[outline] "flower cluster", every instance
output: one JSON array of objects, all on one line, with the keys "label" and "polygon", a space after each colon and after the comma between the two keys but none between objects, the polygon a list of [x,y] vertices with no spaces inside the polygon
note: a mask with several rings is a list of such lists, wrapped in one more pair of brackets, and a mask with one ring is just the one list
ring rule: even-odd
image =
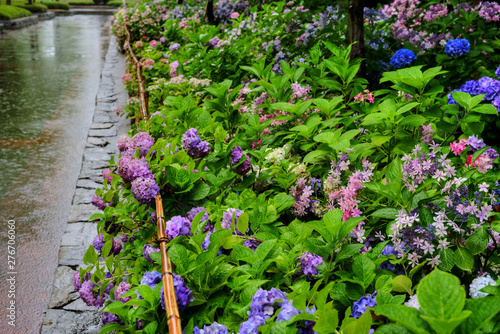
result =
[{"label": "flower cluster", "polygon": [[178,236],[186,235],[190,232],[191,228],[191,221],[188,219],[181,216],[175,216],[170,219],[170,220],[166,222],[166,233],[170,240]]},{"label": "flower cluster", "polygon": [[[231,151],[231,162],[232,166],[236,166],[236,172],[241,175],[244,175],[248,173],[251,168],[251,163],[249,157],[245,154],[243,152],[242,148],[239,146],[235,146]],[[240,162],[240,161],[243,156],[243,162]]]},{"label": "flower cluster", "polygon": [[456,91],[464,92],[469,94],[472,96],[485,94],[484,100],[491,101],[493,106],[495,106],[500,114],[500,81],[487,77],[483,77],[476,81],[472,80],[468,81],[458,89],[453,90],[448,96],[448,104],[458,104],[453,98],[452,94]]},{"label": "flower cluster", "polygon": [[[102,249],[105,243],[104,240],[104,234],[101,233],[96,236],[93,241],[92,244],[95,250],[100,253],[102,252]],[[123,245],[119,242],[118,242],[113,239],[111,239],[112,243],[112,245],[109,253],[108,256],[112,254],[117,255],[122,249]]]},{"label": "flower cluster", "polygon": [[323,258],[315,254],[309,253],[311,252],[303,252],[302,255],[297,258],[297,262],[299,260],[302,273],[310,278],[312,278],[312,276],[320,274],[319,269],[318,271],[317,266],[321,264],[323,262]]},{"label": "flower cluster", "polygon": [[486,275],[475,278],[470,285],[469,288],[471,298],[475,299],[484,297],[488,295],[489,294],[484,292],[478,291],[487,286],[496,286],[497,284],[489,274],[486,274]]},{"label": "flower cluster", "polygon": [[96,194],[94,194],[91,199],[91,203],[99,209],[104,211],[105,208],[109,206],[112,206],[113,202],[106,203]]},{"label": "flower cluster", "polygon": [[470,44],[468,40],[464,39],[456,39],[454,40],[449,40],[446,45],[445,48],[445,52],[448,57],[460,57],[465,55],[469,52],[470,46]]},{"label": "flower cluster", "polygon": [[129,291],[131,286],[129,283],[124,282],[120,282],[116,287],[114,291],[114,296],[116,300],[125,303],[130,300],[131,300],[131,297],[122,297],[125,293]]},{"label": "flower cluster", "polygon": [[223,325],[216,322],[215,322],[211,325],[209,326],[205,325],[202,330],[197,326],[196,325],[193,329],[193,334],[229,334],[227,327]]},{"label": "flower cluster", "polygon": [[369,90],[364,90],[365,95],[361,92],[357,95],[354,98],[354,102],[358,101],[362,102],[367,101],[370,103],[374,103],[374,95],[372,92],[371,94]]},{"label": "flower cluster", "polygon": [[[183,278],[177,274],[173,273],[173,278],[174,290],[176,297],[177,304],[180,311],[183,311],[194,299],[191,290],[187,286]],[[162,286],[160,293],[161,293],[160,301],[163,309],[165,310],[165,304],[164,291]]]},{"label": "flower cluster", "polygon": [[351,312],[351,316],[355,318],[360,318],[363,313],[367,311],[367,309],[373,307],[377,306],[376,297],[378,291],[375,291],[373,294],[369,295],[369,294],[361,297],[358,301],[354,302],[353,305]]},{"label": "flower cluster", "polygon": [[280,307],[287,303],[287,298],[286,293],[272,287],[271,290],[267,291],[260,288],[252,298],[252,301],[250,307],[250,311],[248,311],[248,320],[242,323],[240,326],[239,334],[246,334],[259,333],[258,328],[259,327],[265,324],[266,320],[275,314],[275,302]]},{"label": "flower cluster", "polygon": [[151,253],[159,252],[161,250],[158,248],[156,248],[149,244],[145,244],[143,248],[143,256],[148,262],[153,263],[154,263],[154,261],[150,256]]},{"label": "flower cluster", "polygon": [[210,152],[210,147],[207,141],[201,141],[200,137],[198,136],[198,132],[196,128],[191,128],[183,135],[182,140],[182,147],[187,153],[191,157],[195,159],[206,157]]},{"label": "flower cluster", "polygon": [[413,51],[406,49],[400,49],[391,57],[390,61],[390,65],[395,69],[400,69],[409,66],[417,58]]}]

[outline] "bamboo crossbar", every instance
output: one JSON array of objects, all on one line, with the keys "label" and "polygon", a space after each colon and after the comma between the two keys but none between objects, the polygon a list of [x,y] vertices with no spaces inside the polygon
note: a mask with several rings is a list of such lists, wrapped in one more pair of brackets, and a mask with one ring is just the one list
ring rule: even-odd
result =
[{"label": "bamboo crossbar", "polygon": [[142,75],[142,64],[138,60],[133,51],[131,45],[131,37],[130,33],[128,29],[127,23],[125,23],[126,40],[124,46],[130,55],[134,63],[134,66],[136,70],[138,87],[138,91],[140,102],[139,106],[140,114],[141,118],[147,119],[148,113],[148,101],[147,97],[148,93],[145,88],[144,79]]},{"label": "bamboo crossbar", "polygon": [[156,197],[156,217],[158,232],[158,237],[160,241],[160,251],[162,267],[162,280],[164,293],[165,305],[169,330],[169,334],[182,334],[181,321],[178,309],[173,282],[173,278],[172,265],[166,250],[166,244],[167,246],[165,231],[165,222],[161,196],[159,193]]}]

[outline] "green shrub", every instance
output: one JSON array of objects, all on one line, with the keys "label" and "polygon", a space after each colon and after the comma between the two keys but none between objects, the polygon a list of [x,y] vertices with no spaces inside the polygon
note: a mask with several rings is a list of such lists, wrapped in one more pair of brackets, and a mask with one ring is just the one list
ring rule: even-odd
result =
[{"label": "green shrub", "polygon": [[31,12],[25,9],[16,7],[14,6],[0,5],[0,20],[8,20],[29,16],[31,16]]},{"label": "green shrub", "polygon": [[91,6],[96,4],[92,1],[82,0],[76,0],[74,1],[70,1],[67,3],[71,6]]},{"label": "green shrub", "polygon": [[48,1],[44,1],[40,3],[48,7],[48,9],[56,9],[69,10],[70,7],[69,4],[60,2],[53,1],[47,2]]},{"label": "green shrub", "polygon": [[[123,5],[123,1],[119,0],[114,0],[106,3],[106,5],[116,7],[122,7]],[[137,3],[130,1],[125,1],[125,2],[128,7],[131,7],[135,5]]]},{"label": "green shrub", "polygon": [[48,7],[44,5],[40,4],[33,4],[31,5],[25,4],[21,5],[15,5],[15,7],[17,7],[25,9],[31,12],[32,13],[43,13],[48,11]]}]

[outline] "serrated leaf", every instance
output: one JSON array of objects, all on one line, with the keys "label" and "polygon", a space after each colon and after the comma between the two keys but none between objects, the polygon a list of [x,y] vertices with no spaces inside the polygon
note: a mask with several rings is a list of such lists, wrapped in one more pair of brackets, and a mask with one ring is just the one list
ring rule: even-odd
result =
[{"label": "serrated leaf", "polygon": [[456,266],[461,269],[465,271],[471,271],[473,267],[474,263],[474,258],[470,251],[468,249],[459,247],[455,250],[454,254],[454,258]]},{"label": "serrated leaf", "polygon": [[388,304],[375,307],[374,310],[375,314],[379,315],[383,315],[390,319],[407,328],[413,332],[419,334],[429,334],[428,325],[420,317],[421,313],[417,309],[401,305]]}]

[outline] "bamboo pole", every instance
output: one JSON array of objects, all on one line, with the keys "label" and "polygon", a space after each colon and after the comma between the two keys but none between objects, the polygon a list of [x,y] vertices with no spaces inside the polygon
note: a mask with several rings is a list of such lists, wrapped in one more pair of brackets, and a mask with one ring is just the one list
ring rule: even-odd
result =
[{"label": "bamboo pole", "polygon": [[177,305],[173,281],[172,265],[166,250],[167,240],[168,240],[165,235],[165,222],[161,196],[159,193],[156,197],[156,216],[157,220],[158,236],[160,243],[160,252],[163,272],[162,278],[167,319],[170,334],[182,334],[181,321]]}]

